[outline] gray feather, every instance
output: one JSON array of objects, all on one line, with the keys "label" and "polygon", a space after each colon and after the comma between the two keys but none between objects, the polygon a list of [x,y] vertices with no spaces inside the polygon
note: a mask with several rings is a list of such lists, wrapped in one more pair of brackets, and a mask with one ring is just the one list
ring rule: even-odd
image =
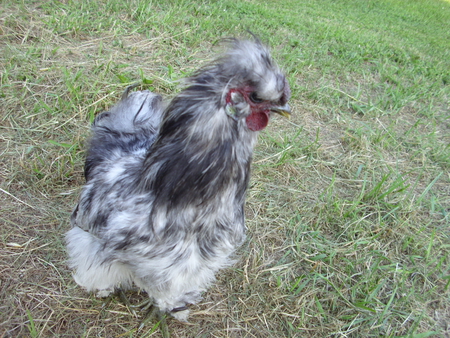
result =
[{"label": "gray feather", "polygon": [[265,127],[272,112],[285,108],[290,95],[289,86],[284,76],[271,59],[267,49],[258,41],[231,40],[231,47],[214,62],[201,69],[188,79],[186,88],[163,110],[160,97],[147,91],[124,94],[124,98],[109,111],[97,116],[92,129],[93,133],[86,161],[86,183],[72,217],[72,228],[66,235],[70,267],[74,269],[75,281],[86,289],[104,295],[116,287],[128,287],[134,283],[145,290],[161,310],[169,312],[179,320],[186,320],[188,315],[185,305],[199,302],[201,293],[213,282],[215,273],[232,262],[231,258],[234,251],[245,240],[244,205],[253,151],[258,131]]}]

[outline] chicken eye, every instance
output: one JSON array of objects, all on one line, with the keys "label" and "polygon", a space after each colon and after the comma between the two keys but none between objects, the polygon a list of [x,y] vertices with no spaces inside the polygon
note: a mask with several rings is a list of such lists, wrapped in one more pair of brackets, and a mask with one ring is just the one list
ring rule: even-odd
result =
[{"label": "chicken eye", "polygon": [[252,92],[250,95],[250,100],[255,103],[261,103],[263,100],[260,98],[258,96],[256,92]]}]

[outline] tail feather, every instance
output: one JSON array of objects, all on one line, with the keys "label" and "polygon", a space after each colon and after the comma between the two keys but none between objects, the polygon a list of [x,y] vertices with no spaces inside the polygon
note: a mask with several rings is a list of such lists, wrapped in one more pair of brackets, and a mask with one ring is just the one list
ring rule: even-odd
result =
[{"label": "tail feather", "polygon": [[96,133],[106,129],[121,133],[135,133],[144,130],[152,130],[155,134],[159,127],[162,111],[162,99],[160,95],[147,91],[140,91],[129,93],[132,87],[128,87],[125,91],[120,102],[109,111],[104,112],[96,117],[93,126],[94,138]]},{"label": "tail feather", "polygon": [[106,161],[113,162],[125,156],[141,156],[146,153],[153,143],[158,133],[163,111],[161,96],[149,91],[140,91],[129,93],[129,87],[123,95],[122,100],[109,111],[104,112],[97,116],[92,127],[93,134],[91,139],[85,166],[85,176],[88,181],[91,171],[100,164]]}]

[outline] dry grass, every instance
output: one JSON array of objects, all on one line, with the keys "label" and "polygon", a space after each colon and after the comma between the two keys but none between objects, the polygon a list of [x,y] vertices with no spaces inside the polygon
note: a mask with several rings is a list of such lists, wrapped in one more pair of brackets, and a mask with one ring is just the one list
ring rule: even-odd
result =
[{"label": "dry grass", "polygon": [[[308,3],[287,2],[273,10],[253,1],[238,3],[174,3],[152,6],[136,0],[131,7],[111,1],[106,5],[50,1],[42,4],[6,2],[0,5],[1,90],[0,95],[0,205],[0,337],[160,337],[152,322],[137,332],[139,320],[116,298],[107,303],[83,292],[73,281],[65,264],[64,233],[69,229],[69,216],[83,182],[82,173],[84,144],[92,117],[113,104],[130,81],[169,96],[176,92],[176,80],[191,72],[214,54],[212,45],[217,38],[243,32],[244,24],[255,25],[271,44],[275,54],[288,71],[293,90],[292,104],[295,114],[291,123],[277,119],[262,133],[256,153],[247,206],[248,238],[234,267],[220,273],[216,284],[204,295],[204,301],[193,308],[189,326],[169,319],[171,337],[450,337],[450,306],[449,283],[450,129],[448,111],[450,76],[440,54],[433,54],[416,41],[410,48],[400,44],[408,42],[395,35],[400,47],[392,47],[380,34],[378,42],[355,21],[348,24],[349,32],[356,31],[367,40],[367,53],[358,54],[361,48],[350,49],[356,42],[344,34],[337,18]],[[316,41],[307,27],[318,21]],[[364,2],[355,2],[348,12],[351,17]],[[401,19],[412,25],[416,14],[411,6],[411,17]],[[436,51],[446,52],[438,40],[433,41]],[[146,295],[132,294],[132,301],[138,303]],[[279,26],[281,15],[289,25]],[[447,4],[441,15],[450,15]],[[302,15],[304,7],[312,11]]]}]

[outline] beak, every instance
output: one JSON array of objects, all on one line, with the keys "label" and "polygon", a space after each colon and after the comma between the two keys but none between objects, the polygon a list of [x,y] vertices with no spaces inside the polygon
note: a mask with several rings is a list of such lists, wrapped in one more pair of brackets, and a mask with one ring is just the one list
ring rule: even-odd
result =
[{"label": "beak", "polygon": [[291,110],[289,105],[287,103],[286,105],[279,107],[273,107],[272,106],[271,111],[279,114],[289,119],[290,119],[291,115]]}]

